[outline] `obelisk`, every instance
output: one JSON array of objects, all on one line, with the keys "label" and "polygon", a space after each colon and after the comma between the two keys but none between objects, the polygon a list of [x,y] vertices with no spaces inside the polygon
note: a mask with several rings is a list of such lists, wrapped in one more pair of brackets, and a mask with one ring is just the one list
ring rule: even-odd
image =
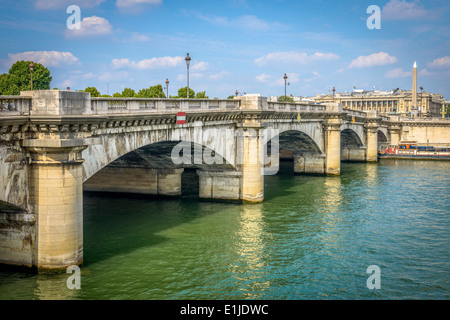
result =
[{"label": "obelisk", "polygon": [[413,74],[412,93],[412,102],[413,110],[417,110],[417,67],[416,62],[414,62],[413,70]]}]

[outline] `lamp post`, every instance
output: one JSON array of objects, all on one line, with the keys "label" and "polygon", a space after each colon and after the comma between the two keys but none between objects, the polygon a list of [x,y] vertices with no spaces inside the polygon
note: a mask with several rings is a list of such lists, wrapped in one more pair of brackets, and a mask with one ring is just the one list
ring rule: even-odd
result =
[{"label": "lamp post", "polygon": [[285,72],[283,79],[284,79],[285,89],[285,102],[287,102],[286,86],[290,84],[288,83],[287,82],[288,77],[286,73]]},{"label": "lamp post", "polygon": [[335,100],[335,92],[336,90],[334,86],[332,90],[333,92],[333,103]]},{"label": "lamp post", "polygon": [[29,67],[31,74],[31,91],[33,91],[33,72],[35,67],[33,62],[31,62],[29,66]]},{"label": "lamp post", "polygon": [[185,58],[187,69],[187,98],[189,98],[189,67],[191,59],[189,55],[189,53],[187,53],[187,56]]},{"label": "lamp post", "polygon": [[168,91],[169,81],[167,77],[165,82],[166,86],[167,87],[165,87],[167,94],[166,98],[170,98],[169,97]]}]

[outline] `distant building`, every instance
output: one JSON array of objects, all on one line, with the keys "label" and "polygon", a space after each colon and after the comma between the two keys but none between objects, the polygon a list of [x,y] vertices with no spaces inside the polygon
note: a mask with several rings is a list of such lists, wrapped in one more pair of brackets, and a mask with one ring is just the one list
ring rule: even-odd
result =
[{"label": "distant building", "polygon": [[353,109],[363,111],[376,111],[381,114],[396,114],[404,116],[417,116],[422,117],[426,116],[437,117],[441,116],[443,100],[445,101],[442,95],[426,92],[420,87],[421,92],[417,92],[417,63],[414,61],[413,69],[412,90],[407,91],[396,89],[389,92],[385,91],[366,91],[354,88],[353,93],[335,93],[333,87],[333,94],[323,95],[317,95],[314,99],[316,103],[337,102],[342,104],[344,108]]},{"label": "distant building", "polygon": [[365,111],[376,111],[381,114],[397,114],[405,116],[430,116],[437,117],[441,116],[442,103],[444,99],[442,95],[431,93],[425,91],[417,93],[417,108],[414,107],[412,91],[393,90],[389,92],[385,91],[367,91],[357,90],[350,93],[347,92],[323,95],[318,95],[313,98],[316,103],[337,102],[342,104],[344,108]]}]

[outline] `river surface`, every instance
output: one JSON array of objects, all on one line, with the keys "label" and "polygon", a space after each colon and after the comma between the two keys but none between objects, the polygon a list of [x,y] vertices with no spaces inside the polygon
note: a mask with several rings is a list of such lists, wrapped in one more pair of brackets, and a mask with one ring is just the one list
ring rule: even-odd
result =
[{"label": "river surface", "polygon": [[[0,271],[0,299],[296,299],[450,299],[450,166],[448,162],[430,161],[381,160],[378,164],[342,163],[340,177],[290,175],[290,164],[284,164],[281,174],[265,177],[265,201],[260,204],[231,204],[202,202],[194,198],[196,177],[183,176],[183,188],[189,190],[182,198],[174,200],[84,193],[84,264],[81,270],[81,289],[68,290],[67,285],[69,274],[39,275],[5,271]],[[378,266],[380,273],[367,273],[368,266]],[[370,276],[370,283],[381,285],[379,289],[369,289],[367,283]]]}]

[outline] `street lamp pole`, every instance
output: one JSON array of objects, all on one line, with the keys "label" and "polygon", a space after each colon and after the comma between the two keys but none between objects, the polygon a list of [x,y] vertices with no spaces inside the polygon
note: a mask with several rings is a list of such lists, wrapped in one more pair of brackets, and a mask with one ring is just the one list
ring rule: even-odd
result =
[{"label": "street lamp pole", "polygon": [[31,74],[31,91],[33,91],[33,72],[35,67],[33,62],[31,62],[29,66],[29,67]]},{"label": "street lamp pole", "polygon": [[166,90],[167,94],[166,93],[166,98],[170,98],[169,97],[168,91],[169,81],[167,77],[165,82],[166,86]]},{"label": "street lamp pole", "polygon": [[191,59],[189,55],[189,53],[187,53],[187,57],[186,55],[185,59],[187,67],[187,98],[189,98],[189,67]]},{"label": "street lamp pole", "polygon": [[287,99],[286,92],[287,80],[288,78],[286,73],[285,72],[283,79],[284,79],[285,89],[285,103]]}]

